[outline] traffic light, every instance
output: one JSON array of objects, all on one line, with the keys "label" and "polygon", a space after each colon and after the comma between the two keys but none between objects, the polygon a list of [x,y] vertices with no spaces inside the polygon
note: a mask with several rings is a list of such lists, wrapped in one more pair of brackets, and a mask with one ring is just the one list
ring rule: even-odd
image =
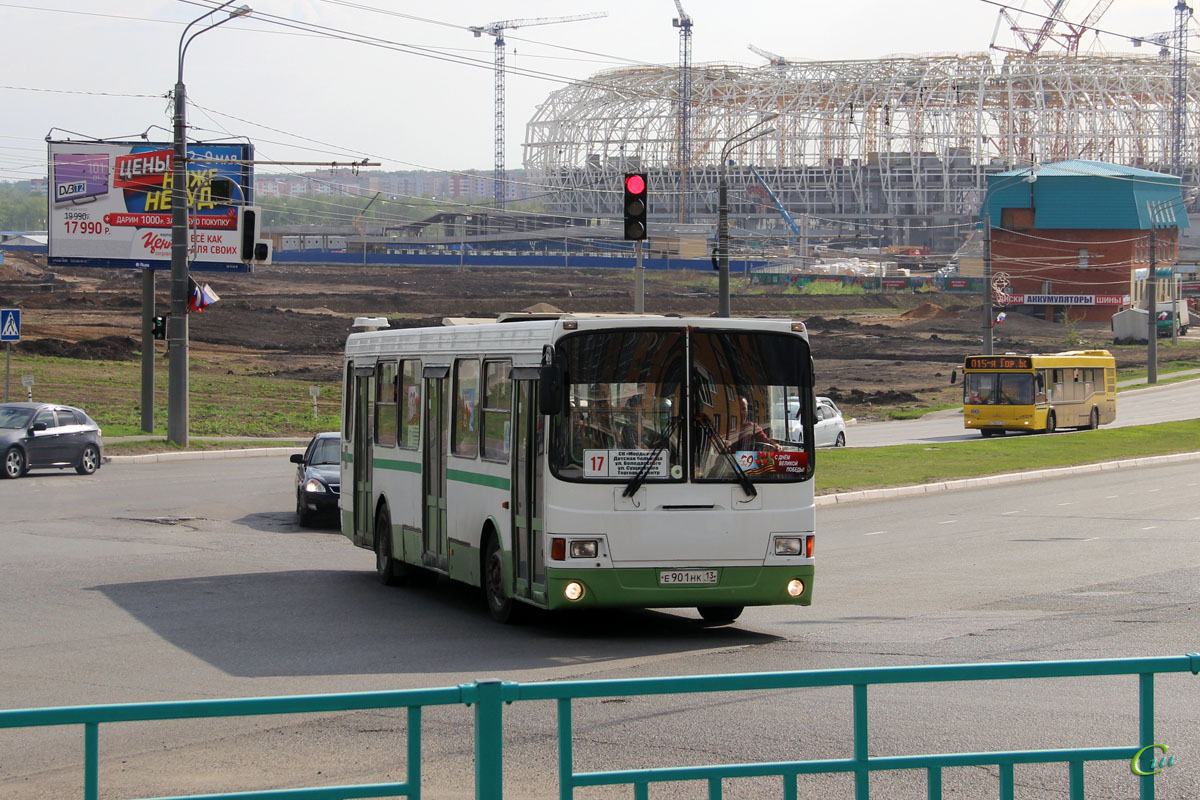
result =
[{"label": "traffic light", "polygon": [[161,315],[153,316],[152,323],[152,335],[155,340],[164,340],[166,337],[166,317]]},{"label": "traffic light", "polygon": [[270,264],[272,255],[271,240],[260,238],[260,209],[252,206],[240,206],[239,210],[240,256],[242,261],[250,263]]},{"label": "traffic light", "polygon": [[624,240],[643,240],[647,238],[647,182],[645,173],[634,173],[624,175]]}]

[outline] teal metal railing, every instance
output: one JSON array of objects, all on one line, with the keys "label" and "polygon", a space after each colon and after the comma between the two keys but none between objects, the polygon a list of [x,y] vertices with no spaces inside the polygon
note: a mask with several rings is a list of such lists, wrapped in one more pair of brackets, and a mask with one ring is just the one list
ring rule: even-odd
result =
[{"label": "teal metal railing", "polygon": [[[942,770],[949,767],[997,766],[1000,800],[1013,799],[1015,767],[1020,764],[1061,763],[1067,766],[1070,800],[1084,799],[1084,766],[1087,762],[1140,759],[1138,780],[1141,800],[1154,800],[1154,679],[1158,673],[1200,672],[1200,653],[1175,657],[893,667],[592,681],[527,683],[488,681],[436,689],[281,697],[104,705],[0,711],[0,728],[82,725],[84,730],[84,800],[97,800],[99,789],[98,726],[118,722],[318,713],[402,707],[407,709],[407,776],[403,782],[192,795],[186,800],[319,800],[403,796],[417,800],[421,797],[421,712],[423,707],[464,704],[475,708],[475,793],[477,800],[501,800],[503,769],[503,705],[523,701],[553,701],[557,704],[560,800],[572,800],[577,787],[630,785],[635,800],[647,800],[651,783],[706,781],[710,800],[722,799],[723,781],[744,778],[779,777],[783,800],[796,800],[799,775],[826,773],[854,773],[855,800],[870,800],[870,774],[886,770],[925,770],[929,800],[942,798]],[[847,758],[798,761],[682,766],[587,772],[574,771],[572,700],[597,698],[725,692],[754,692],[840,686],[852,687],[853,753]],[[868,688],[874,685],[1110,676],[1137,675],[1139,728],[1136,744],[1101,747],[888,756],[869,755]]]}]

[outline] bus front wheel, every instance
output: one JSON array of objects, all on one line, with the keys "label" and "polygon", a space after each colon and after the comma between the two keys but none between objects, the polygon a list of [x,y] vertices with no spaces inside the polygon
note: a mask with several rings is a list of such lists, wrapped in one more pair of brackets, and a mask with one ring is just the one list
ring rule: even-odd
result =
[{"label": "bus front wheel", "polygon": [[1088,430],[1097,430],[1100,424],[1098,408],[1093,407],[1090,413],[1088,425]]},{"label": "bus front wheel", "polygon": [[518,602],[505,594],[503,582],[503,558],[497,535],[493,532],[488,535],[484,560],[483,579],[483,586],[489,612],[493,619],[503,624],[516,623],[518,619],[520,609]]},{"label": "bus front wheel", "polygon": [[1051,434],[1055,432],[1056,428],[1056,417],[1054,412],[1050,412],[1047,417],[1046,426],[1043,433]]},{"label": "bus front wheel", "polygon": [[742,606],[705,606],[697,608],[698,614],[707,622],[713,624],[726,624],[731,623],[737,619],[745,608]]},{"label": "bus front wheel", "polygon": [[386,506],[381,508],[376,516],[375,536],[376,571],[379,579],[383,584],[391,586],[400,585],[403,581],[403,567],[392,555],[392,533],[389,513]]}]

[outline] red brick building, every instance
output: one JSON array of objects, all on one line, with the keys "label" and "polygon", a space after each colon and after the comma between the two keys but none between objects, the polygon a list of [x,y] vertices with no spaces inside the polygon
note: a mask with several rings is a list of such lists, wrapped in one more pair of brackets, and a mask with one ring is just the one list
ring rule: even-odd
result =
[{"label": "red brick building", "polygon": [[1071,160],[989,175],[982,216],[990,238],[992,289],[1005,289],[1005,295],[993,294],[998,310],[1015,311],[1055,320],[1108,321],[1115,312],[1128,305],[1131,269],[1149,267],[1153,239],[1158,268],[1172,266],[1177,258],[1179,228],[1188,226],[1179,177],[1099,162]]}]

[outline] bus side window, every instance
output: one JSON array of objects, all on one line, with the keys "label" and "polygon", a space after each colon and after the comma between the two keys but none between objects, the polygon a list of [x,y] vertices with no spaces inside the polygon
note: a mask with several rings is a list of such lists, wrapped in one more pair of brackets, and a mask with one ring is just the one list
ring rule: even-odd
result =
[{"label": "bus side window", "polygon": [[420,419],[422,404],[421,396],[422,388],[422,376],[421,361],[412,359],[401,361],[400,375],[399,446],[408,449],[417,449],[420,438]]},{"label": "bus side window", "polygon": [[474,458],[478,455],[479,434],[477,412],[479,401],[479,362],[475,359],[460,359],[455,361],[454,376],[453,438],[452,451],[455,456]]},{"label": "bus side window", "polygon": [[376,378],[376,401],[374,411],[375,444],[386,446],[395,446],[397,439],[398,406],[397,401],[398,377],[396,361],[381,362],[377,365]]},{"label": "bus side window", "polygon": [[512,384],[509,376],[511,369],[510,361],[484,361],[484,401],[481,413],[481,427],[483,435],[482,454],[483,459],[505,462],[509,461],[511,430]]}]

